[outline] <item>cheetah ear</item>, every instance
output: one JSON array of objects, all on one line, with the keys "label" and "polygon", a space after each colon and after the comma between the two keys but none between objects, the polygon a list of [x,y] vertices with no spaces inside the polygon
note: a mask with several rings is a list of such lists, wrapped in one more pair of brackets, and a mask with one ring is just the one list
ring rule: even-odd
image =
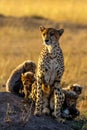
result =
[{"label": "cheetah ear", "polygon": [[41,32],[44,31],[45,27],[44,26],[40,26],[39,28]]},{"label": "cheetah ear", "polygon": [[70,87],[70,90],[74,91],[72,90],[74,90],[74,86],[72,84]]},{"label": "cheetah ear", "polygon": [[65,31],[63,30],[65,29],[59,29],[61,30],[57,30],[59,34],[60,37],[63,33]]},{"label": "cheetah ear", "polygon": [[29,63],[25,62],[25,68],[29,65],[27,64]]}]

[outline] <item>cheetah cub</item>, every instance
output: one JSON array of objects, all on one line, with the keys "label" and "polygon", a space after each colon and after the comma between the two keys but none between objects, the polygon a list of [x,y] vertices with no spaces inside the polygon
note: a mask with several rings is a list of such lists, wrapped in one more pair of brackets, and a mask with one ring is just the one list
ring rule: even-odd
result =
[{"label": "cheetah cub", "polygon": [[72,119],[78,116],[79,116],[80,112],[76,107],[77,101],[79,97],[82,92],[82,86],[81,86],[78,84],[74,84],[70,85],[68,87],[64,88],[63,87],[63,91],[65,95],[65,99],[64,103],[62,107],[63,108],[62,111],[62,117],[66,118],[67,119]]},{"label": "cheetah cub", "polygon": [[28,101],[28,99],[31,93],[32,88],[32,84],[33,84],[35,80],[34,73],[30,72],[27,72],[21,75],[21,79],[23,84],[23,89],[25,97],[24,98],[24,103],[27,103]]},{"label": "cheetah cub", "polygon": [[[63,54],[61,48],[59,44],[59,40],[62,35],[64,31],[64,29],[59,29],[59,30],[52,28],[45,28],[43,25],[42,27],[41,25],[40,30],[42,37],[44,45],[44,47],[41,53],[38,61],[37,74],[36,73],[37,81],[37,94],[35,110],[35,115],[41,115],[43,113],[48,113],[49,111],[48,104],[49,100],[48,96],[47,99],[45,96],[45,101],[43,98],[43,94],[42,85],[44,84],[45,87],[47,87],[47,92],[48,91],[50,90],[50,93],[53,92],[54,97],[54,112],[51,114],[58,119],[56,120],[60,120],[61,112],[62,101],[64,97],[64,95],[61,89],[60,83],[64,70],[64,61]],[[45,89],[46,91],[46,88],[44,88]],[[43,103],[43,99],[44,101]],[[46,100],[46,104],[45,102]],[[50,89],[49,88],[50,86]],[[50,97],[50,94],[49,95]]]},{"label": "cheetah cub", "polygon": [[35,73],[36,65],[33,61],[28,60],[26,61],[25,61],[21,64],[16,67],[11,73],[11,74],[8,79],[6,83],[6,90],[7,92],[11,92],[16,94],[20,96],[21,96],[21,92],[23,88],[23,86],[21,80],[21,74],[27,72],[27,71],[31,71],[31,72]]}]

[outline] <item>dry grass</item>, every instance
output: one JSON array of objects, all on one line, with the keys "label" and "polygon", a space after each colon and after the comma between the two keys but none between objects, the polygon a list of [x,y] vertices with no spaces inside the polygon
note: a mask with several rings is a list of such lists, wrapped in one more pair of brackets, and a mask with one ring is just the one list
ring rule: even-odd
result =
[{"label": "dry grass", "polygon": [[[38,57],[42,47],[43,47],[42,42],[42,40],[40,34],[39,29],[35,30],[30,30],[26,31],[21,28],[19,29],[15,28],[11,28],[5,27],[7,28],[1,28],[0,31],[0,62],[1,60],[0,67],[1,72],[0,79],[0,84],[1,84],[6,81],[6,80],[11,72],[17,65],[21,63],[25,60],[30,59],[35,61],[35,63],[37,63]],[[87,46],[86,42],[87,38],[86,32],[87,30],[75,30],[77,29],[70,31],[72,30],[65,29],[65,33],[64,34],[60,40],[61,46],[63,50],[64,54],[65,62],[65,72],[63,78],[63,82],[66,82],[67,84],[76,82],[84,86],[87,86],[87,52],[86,50]]]},{"label": "dry grass", "polygon": [[69,0],[71,1],[65,0],[42,0],[44,1],[38,0],[35,3],[35,0],[25,0],[27,1],[21,0],[0,0],[0,13],[2,13],[6,15],[17,16],[28,16],[37,15],[41,16],[55,20],[60,21],[64,21],[68,22],[66,21],[77,23],[78,20],[78,23],[87,24],[87,16],[86,18],[87,14],[87,0],[76,0],[78,1],[74,0]]},{"label": "dry grass", "polygon": [[[43,47],[42,41],[38,27],[37,29],[33,29],[33,28],[29,30],[23,30],[23,28],[19,28],[19,29],[15,27],[16,28],[10,27],[2,27],[4,28],[0,28],[0,62],[1,60],[0,67],[1,74],[0,77],[0,85],[4,84],[8,78],[12,70],[18,65],[24,61],[28,59],[35,61],[36,65],[37,63],[38,57],[42,47]],[[85,29],[69,29],[65,28],[65,30],[64,34],[61,38],[60,41],[62,49],[64,54],[65,64],[65,71],[63,77],[62,82],[66,83],[64,84],[66,85],[74,83],[78,83],[82,85],[83,87],[83,92],[82,97],[85,97],[87,97],[87,88],[86,90],[87,84],[87,44],[86,45],[87,37],[87,30]],[[82,110],[84,109],[86,112],[87,100],[86,98],[83,101],[83,98],[81,98],[81,99],[78,105],[81,111]],[[0,90],[4,92],[5,88],[1,88]]]}]

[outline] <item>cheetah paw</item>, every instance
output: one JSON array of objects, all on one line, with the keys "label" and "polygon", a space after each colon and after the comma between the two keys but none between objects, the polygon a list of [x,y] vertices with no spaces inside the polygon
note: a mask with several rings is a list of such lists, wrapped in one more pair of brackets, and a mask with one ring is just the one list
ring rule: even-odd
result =
[{"label": "cheetah paw", "polygon": [[53,118],[54,116],[58,122],[64,123],[65,121],[66,120],[60,117],[61,116],[58,117],[54,111],[52,114]]},{"label": "cheetah paw", "polygon": [[50,111],[47,107],[43,109],[42,113],[48,115],[50,114]]},{"label": "cheetah paw", "polygon": [[25,104],[29,103],[28,102],[28,100],[25,99],[21,101],[24,103]]},{"label": "cheetah paw", "polygon": [[66,120],[60,117],[59,117],[55,119],[57,120],[57,121],[61,123],[64,123],[65,121]]},{"label": "cheetah paw", "polygon": [[34,114],[36,116],[40,116],[41,114],[41,112],[37,111],[35,111]]},{"label": "cheetah paw", "polygon": [[57,118],[57,116],[55,112],[53,112],[52,115],[53,117]]}]

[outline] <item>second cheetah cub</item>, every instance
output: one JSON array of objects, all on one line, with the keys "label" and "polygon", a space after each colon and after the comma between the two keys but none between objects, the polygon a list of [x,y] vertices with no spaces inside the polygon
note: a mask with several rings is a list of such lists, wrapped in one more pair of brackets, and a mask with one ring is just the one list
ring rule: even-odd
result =
[{"label": "second cheetah cub", "polygon": [[23,85],[23,89],[25,97],[24,98],[24,103],[27,103],[28,101],[29,96],[31,92],[32,87],[32,83],[33,84],[35,80],[34,73],[30,72],[27,72],[21,75],[21,80]]}]

